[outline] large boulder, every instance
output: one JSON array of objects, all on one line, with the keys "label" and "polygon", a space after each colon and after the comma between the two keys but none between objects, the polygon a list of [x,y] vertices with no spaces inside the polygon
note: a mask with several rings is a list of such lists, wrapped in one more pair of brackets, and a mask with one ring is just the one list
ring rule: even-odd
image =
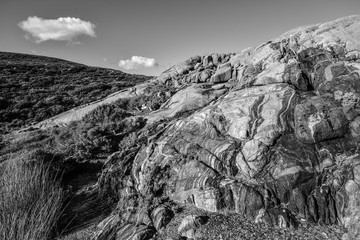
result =
[{"label": "large boulder", "polygon": [[230,80],[232,76],[232,71],[231,67],[227,66],[225,67],[223,67],[217,70],[213,76],[211,78],[210,82],[215,83],[219,83],[226,82]]}]

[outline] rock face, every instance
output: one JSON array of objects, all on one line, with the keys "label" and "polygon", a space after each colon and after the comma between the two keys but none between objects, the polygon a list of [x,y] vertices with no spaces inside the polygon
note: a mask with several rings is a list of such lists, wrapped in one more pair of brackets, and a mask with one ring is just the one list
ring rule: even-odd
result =
[{"label": "rock face", "polygon": [[[326,23],[298,28],[255,48],[248,48],[238,53],[224,54],[214,54],[193,57],[168,69],[153,81],[157,84],[174,85],[179,91],[159,109],[144,116],[149,123],[126,143],[120,143],[123,149],[108,159],[98,183],[101,190],[119,201],[113,214],[100,225],[97,239],[149,239],[162,231],[176,214],[177,204],[192,205],[205,211],[239,214],[259,223],[263,222],[284,228],[295,227],[302,221],[327,225],[342,224],[349,230],[343,239],[360,239],[360,157],[359,153],[360,131],[360,16],[353,16]],[[195,229],[201,227],[199,217],[190,215],[179,225],[178,234],[191,238],[195,237]]]},{"label": "rock face", "polygon": [[[235,54],[216,54],[194,57],[167,70],[157,78],[158,84],[176,85],[183,88],[159,110],[147,117],[158,130],[147,131],[147,143],[138,148],[136,155],[128,164],[129,169],[119,182],[119,176],[112,173],[104,174],[102,179],[114,179],[112,186],[119,199],[120,216],[133,216],[119,221],[120,229],[130,229],[127,234],[137,234],[137,239],[144,239],[165,227],[173,213],[168,202],[194,205],[198,208],[213,212],[229,212],[244,215],[256,222],[263,222],[285,228],[297,226],[299,219],[315,223],[332,224],[342,224],[349,230],[345,238],[357,240],[360,236],[360,157],[358,153],[360,137],[360,62],[359,58],[360,42],[360,17],[354,16],[327,23],[298,28],[255,48],[250,48]],[[188,216],[179,227],[179,234],[190,238],[194,237],[195,229],[200,226],[195,216]],[[108,164],[107,168],[118,172],[123,165],[120,160]],[[189,115],[179,116],[183,109],[191,110]],[[149,205],[144,205],[144,198],[153,202]],[[208,86],[219,83],[227,83],[223,85]],[[162,123],[157,122],[161,117]]]}]

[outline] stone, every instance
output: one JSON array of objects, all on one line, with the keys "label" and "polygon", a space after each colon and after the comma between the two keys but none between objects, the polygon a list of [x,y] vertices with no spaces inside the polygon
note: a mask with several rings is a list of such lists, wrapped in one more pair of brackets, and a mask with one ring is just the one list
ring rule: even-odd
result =
[{"label": "stone", "polygon": [[350,132],[353,139],[357,145],[358,146],[360,145],[358,145],[360,141],[360,117],[358,117],[356,118],[349,124],[350,128]]},{"label": "stone", "polygon": [[287,64],[284,71],[284,76],[283,74],[284,81],[288,82],[295,86],[297,89],[305,91],[311,89],[311,86],[308,78],[304,72],[303,72],[298,63],[294,62],[290,64]]},{"label": "stone", "polygon": [[214,85],[210,88],[217,90],[219,90],[224,88],[227,86],[224,84],[218,84]]},{"label": "stone", "polygon": [[193,74],[188,76],[188,77],[190,80],[191,81],[187,80],[186,82],[188,83],[190,82],[194,83],[198,83],[200,80],[199,78],[201,73],[193,73]]},{"label": "stone", "polygon": [[213,63],[213,64],[217,66],[217,65],[221,64],[221,59],[222,59],[220,54],[215,54],[217,53],[211,55]]},{"label": "stone", "polygon": [[242,78],[243,79],[245,67],[239,67],[237,70],[236,77],[238,82],[241,82]]},{"label": "stone", "polygon": [[232,71],[231,67],[225,67],[216,71],[214,75],[211,78],[210,82],[215,83],[217,83],[226,82],[230,80],[232,76]]},{"label": "stone", "polygon": [[194,56],[186,60],[185,62],[192,65],[195,65],[201,62],[201,56],[197,55],[199,56]]},{"label": "stone", "polygon": [[198,63],[194,66],[195,71],[196,70],[200,68],[202,64],[200,62]]},{"label": "stone", "polygon": [[195,230],[202,226],[201,225],[205,223],[207,218],[205,217],[193,215],[188,215],[190,216],[186,216],[181,222],[178,228],[178,234],[184,237],[186,237],[190,239],[194,239],[195,237]]},{"label": "stone", "polygon": [[230,62],[228,62],[217,66],[217,70],[219,70],[223,68],[231,67],[231,66]]},{"label": "stone", "polygon": [[260,216],[262,217],[259,217],[258,222],[265,222],[270,225],[273,226],[277,226],[284,229],[297,226],[295,219],[292,217],[288,210],[287,210],[283,208],[273,208],[260,213],[262,214]]},{"label": "stone", "polygon": [[210,55],[206,56],[205,56],[202,61],[203,62],[203,66],[206,67],[210,65],[211,62],[212,64],[212,56]]},{"label": "stone", "polygon": [[203,71],[202,71],[199,77],[199,82],[204,83],[204,82],[208,82],[208,81],[210,78],[212,74],[211,75],[211,70],[207,69]]},{"label": "stone", "polygon": [[296,134],[299,140],[308,143],[314,143],[325,140],[334,138],[343,137],[347,132],[349,123],[344,113],[339,105],[334,102],[327,101],[327,100],[320,97],[315,97],[306,100],[295,107],[294,113],[295,117],[295,124]]},{"label": "stone", "polygon": [[359,190],[359,186],[356,182],[352,180],[348,180],[345,185],[345,190],[349,193],[353,193]]},{"label": "stone", "polygon": [[169,223],[172,218],[174,214],[168,207],[164,206],[159,206],[153,210],[151,215],[154,226],[158,231],[164,227]]}]

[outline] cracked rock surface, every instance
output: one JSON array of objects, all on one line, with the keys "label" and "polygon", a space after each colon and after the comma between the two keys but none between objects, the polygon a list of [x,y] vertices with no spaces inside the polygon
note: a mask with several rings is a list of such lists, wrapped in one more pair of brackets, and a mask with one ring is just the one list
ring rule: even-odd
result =
[{"label": "cracked rock surface", "polygon": [[249,48],[237,53],[196,56],[174,66],[152,80],[152,84],[174,85],[178,90],[161,108],[142,117],[148,120],[147,125],[137,133],[135,144],[125,147],[106,162],[98,183],[100,189],[117,200],[117,206],[112,215],[100,224],[95,239],[176,239],[184,238],[209,239],[214,233],[213,239],[258,239],[262,236],[256,228],[274,227],[273,238],[308,239],[360,239],[360,158],[359,153],[360,131],[360,16],[352,16],[326,23],[297,28],[279,37],[254,48]]}]

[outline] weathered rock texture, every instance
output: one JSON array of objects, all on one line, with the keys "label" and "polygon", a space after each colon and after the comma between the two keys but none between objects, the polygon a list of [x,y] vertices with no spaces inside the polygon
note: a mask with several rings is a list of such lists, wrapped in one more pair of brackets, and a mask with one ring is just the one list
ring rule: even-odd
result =
[{"label": "weathered rock texture", "polygon": [[[238,53],[197,56],[171,67],[156,79],[157,84],[173,85],[181,89],[158,110],[146,116],[149,124],[137,134],[137,143],[127,147],[109,159],[98,182],[102,191],[117,198],[118,203],[115,215],[101,224],[97,239],[149,239],[162,231],[176,213],[176,203],[191,205],[207,211],[239,214],[251,220],[285,228],[298,226],[299,220],[329,225],[342,224],[349,230],[344,238],[360,239],[360,158],[359,153],[360,131],[360,16],[352,16],[327,23],[298,28],[255,48],[248,48]],[[193,215],[179,226],[179,235],[190,237],[195,234],[191,231],[201,226]],[[187,224],[196,226],[187,228]]]}]

